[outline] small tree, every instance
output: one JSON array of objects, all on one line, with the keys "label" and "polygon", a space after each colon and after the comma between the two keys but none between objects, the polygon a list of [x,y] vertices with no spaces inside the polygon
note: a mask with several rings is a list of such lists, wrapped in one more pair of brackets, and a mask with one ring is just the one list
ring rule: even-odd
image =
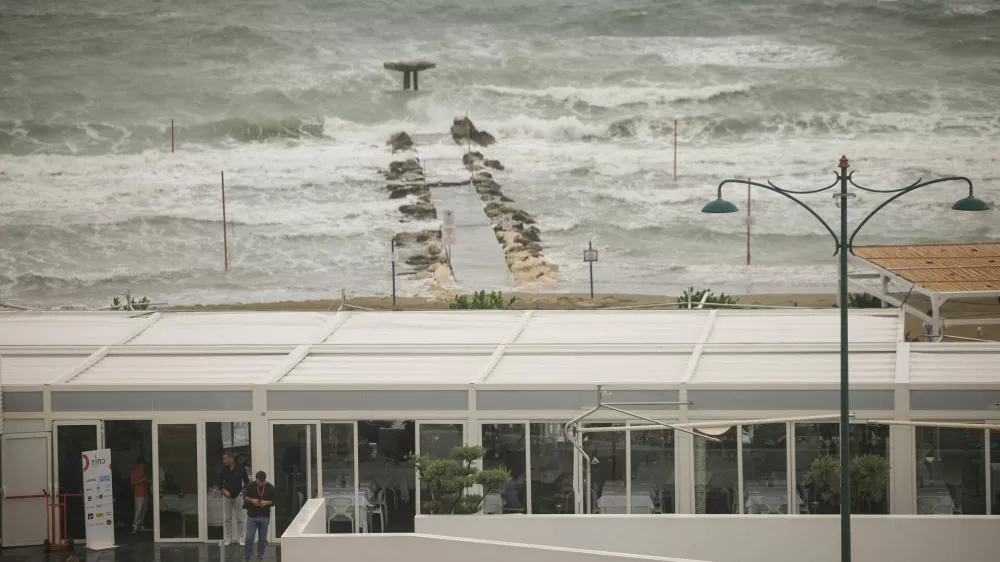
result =
[{"label": "small tree", "polygon": [[476,485],[482,486],[484,494],[499,491],[510,478],[510,471],[503,467],[497,469],[483,470],[478,467],[478,462],[485,454],[485,449],[477,446],[459,446],[452,449],[450,458],[441,459],[424,456],[412,456],[411,461],[419,473],[421,482],[429,491],[429,498],[421,497],[422,511],[431,514],[469,514],[478,513],[481,509],[484,495],[469,492],[470,488]]}]

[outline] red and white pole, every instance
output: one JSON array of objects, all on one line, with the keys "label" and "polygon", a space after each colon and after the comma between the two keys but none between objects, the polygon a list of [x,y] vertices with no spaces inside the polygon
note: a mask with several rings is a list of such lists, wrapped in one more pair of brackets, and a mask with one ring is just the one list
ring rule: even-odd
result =
[{"label": "red and white pole", "polygon": [[229,259],[228,246],[227,225],[225,193],[224,171],[220,171],[221,183],[221,193],[222,205],[224,248],[224,268],[228,270]]}]

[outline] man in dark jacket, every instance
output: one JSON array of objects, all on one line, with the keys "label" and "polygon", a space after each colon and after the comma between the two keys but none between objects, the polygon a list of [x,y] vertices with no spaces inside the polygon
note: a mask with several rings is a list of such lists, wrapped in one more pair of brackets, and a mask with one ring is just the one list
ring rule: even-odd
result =
[{"label": "man in dark jacket", "polygon": [[220,471],[219,486],[223,495],[223,510],[224,532],[223,546],[227,546],[231,543],[233,524],[235,519],[236,535],[240,546],[244,546],[244,521],[245,513],[243,509],[243,502],[240,496],[250,481],[246,468],[237,465],[234,454],[227,452],[223,454],[223,465]]},{"label": "man in dark jacket", "polygon": [[247,534],[244,555],[244,561],[249,562],[252,556],[255,532],[259,538],[257,556],[258,561],[263,560],[264,555],[267,544],[267,533],[270,520],[271,508],[274,504],[275,492],[274,488],[266,479],[266,473],[262,471],[257,471],[255,481],[248,485],[243,493],[244,503],[247,513]]}]

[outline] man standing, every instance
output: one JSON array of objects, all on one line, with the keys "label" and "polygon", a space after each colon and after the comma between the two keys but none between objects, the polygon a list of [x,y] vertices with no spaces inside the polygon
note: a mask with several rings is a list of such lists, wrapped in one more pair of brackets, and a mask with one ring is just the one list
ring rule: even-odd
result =
[{"label": "man standing", "polygon": [[130,480],[133,491],[134,501],[134,506],[133,533],[146,530],[144,523],[145,518],[148,507],[148,479],[145,468],[146,463],[144,458],[140,456],[136,461],[136,465],[131,474]]},{"label": "man standing", "polygon": [[257,557],[258,562],[263,560],[265,549],[267,545],[267,535],[270,518],[271,508],[274,502],[275,492],[274,487],[266,481],[266,473],[262,471],[257,471],[255,480],[244,491],[244,506],[247,512],[247,534],[244,555],[244,561],[249,562],[251,558],[255,533],[257,533],[259,538]]},{"label": "man standing", "polygon": [[244,546],[244,514],[242,498],[239,497],[250,481],[245,468],[241,466],[237,467],[234,455],[228,451],[222,456],[223,464],[220,473],[219,485],[223,495],[224,538],[223,546],[231,545],[233,522],[235,520],[238,541],[240,546]]}]

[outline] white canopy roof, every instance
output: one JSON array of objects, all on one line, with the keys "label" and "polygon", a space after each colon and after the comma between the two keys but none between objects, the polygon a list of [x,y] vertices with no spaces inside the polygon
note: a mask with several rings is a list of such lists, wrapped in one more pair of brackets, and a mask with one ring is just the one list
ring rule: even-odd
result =
[{"label": "white canopy roof", "polygon": [[[839,377],[839,316],[837,310],[793,310],[551,311],[330,312],[152,312],[13,312],[0,314],[0,382],[5,390],[46,385],[126,386],[268,384],[280,387],[353,385],[385,388],[393,385],[582,386],[601,384],[645,387],[778,385],[792,388],[836,384]],[[1000,344],[904,343],[902,318],[897,310],[851,310],[852,384],[875,386],[914,384],[1000,385]]]}]

